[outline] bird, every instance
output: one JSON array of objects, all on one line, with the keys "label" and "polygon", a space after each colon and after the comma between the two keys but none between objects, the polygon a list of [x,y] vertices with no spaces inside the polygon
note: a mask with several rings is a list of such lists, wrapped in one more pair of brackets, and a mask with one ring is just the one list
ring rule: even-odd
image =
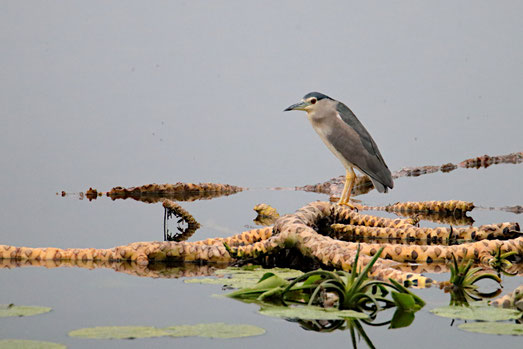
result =
[{"label": "bird", "polygon": [[389,188],[392,189],[394,184],[391,173],[380,152],[377,145],[369,133],[351,110],[345,104],[319,92],[310,92],[303,97],[301,101],[288,107],[284,111],[300,110],[307,112],[307,116],[314,129],[328,148],[340,161],[346,169],[346,177],[344,187],[338,204],[354,207],[349,201],[356,176],[354,168],[367,175],[371,180],[374,186],[380,193],[387,192]]}]

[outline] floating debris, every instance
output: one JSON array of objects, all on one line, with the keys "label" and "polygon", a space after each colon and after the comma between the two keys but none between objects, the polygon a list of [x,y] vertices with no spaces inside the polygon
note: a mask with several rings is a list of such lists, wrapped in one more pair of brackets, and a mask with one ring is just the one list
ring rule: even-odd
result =
[{"label": "floating debris", "polygon": [[493,156],[485,155],[478,157],[465,160],[459,163],[459,167],[468,168],[482,168],[480,167],[486,168],[494,164],[508,164],[506,163],[514,164],[518,164],[523,162],[523,152],[516,152],[518,153],[513,153],[505,155]]},{"label": "floating debris", "polygon": [[325,267],[350,271],[359,245],[361,249],[361,255],[357,265],[360,267],[369,263],[373,255],[383,246],[383,258],[379,258],[370,272],[371,277],[383,280],[392,279],[419,287],[429,286],[435,282],[431,279],[415,273],[404,272],[393,268],[396,262],[405,262],[428,263],[451,260],[453,253],[458,260],[471,259],[488,266],[497,250],[503,253],[514,252],[519,255],[523,255],[523,236],[503,240],[495,239],[500,234],[519,232],[519,225],[515,223],[505,223],[477,228],[460,228],[474,239],[485,238],[476,242],[458,244],[450,246],[436,245],[413,245],[360,243],[337,240],[321,234],[329,234],[329,230],[321,229],[337,223],[380,228],[390,228],[391,233],[415,229],[412,220],[396,219],[364,215],[346,207],[326,202],[313,202],[299,209],[296,213],[280,217],[273,227],[252,230],[227,238],[216,238],[193,242],[138,242],[109,249],[77,249],[35,248],[0,245],[0,259],[18,260],[22,263],[29,260],[47,260],[52,261],[69,260],[86,262],[91,261],[105,261],[109,262],[130,261],[142,266],[158,262],[187,262],[229,264],[244,260],[256,261],[285,250],[292,249],[304,257],[316,261]]},{"label": "floating debris", "polygon": [[448,201],[434,201],[412,202],[406,202],[393,204],[385,206],[362,206],[361,210],[378,210],[390,212],[415,213],[427,213],[460,214],[473,210],[474,206],[473,202],[468,202],[456,200],[452,200]]},{"label": "floating debris", "polygon": [[232,195],[245,190],[245,188],[226,184],[206,183],[195,184],[191,183],[179,183],[173,184],[149,184],[137,187],[124,188],[122,187],[115,187],[105,194],[112,199],[124,199],[131,198],[140,201],[151,203],[162,201],[168,199],[179,201],[192,201],[206,199],[211,199],[216,197]]},{"label": "floating debris", "polygon": [[85,195],[90,201],[96,199],[98,196],[99,194],[101,197],[102,193],[98,193],[98,191],[97,190],[90,187],[85,193]]},{"label": "floating debris", "polygon": [[512,292],[508,294],[498,298],[490,302],[490,304],[497,307],[516,309],[523,313],[523,285],[521,285]]},{"label": "floating debris", "polygon": [[259,204],[254,207],[254,210],[257,212],[258,216],[253,220],[255,224],[265,226],[269,226],[274,224],[274,223],[280,216],[276,209],[271,206],[267,204]]},{"label": "floating debris", "polygon": [[[485,168],[493,164],[518,164],[523,162],[523,152],[518,152],[505,155],[493,156],[491,157],[487,155],[462,161],[458,164],[449,163],[438,166],[428,166],[406,167],[394,172],[391,176],[395,179],[403,177],[415,177],[427,174],[435,173],[440,171],[446,173],[453,171],[459,167],[464,168]],[[333,196],[338,195],[342,191],[345,181],[345,176],[339,176],[322,183],[297,187],[294,189],[327,194]],[[355,196],[363,194],[373,189],[373,185],[367,175],[357,176],[352,193]]]}]

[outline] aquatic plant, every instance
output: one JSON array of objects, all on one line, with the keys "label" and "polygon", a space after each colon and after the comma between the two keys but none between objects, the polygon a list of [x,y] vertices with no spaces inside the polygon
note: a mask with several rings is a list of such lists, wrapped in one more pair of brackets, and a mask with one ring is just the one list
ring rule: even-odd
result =
[{"label": "aquatic plant", "polygon": [[496,275],[491,273],[480,273],[483,269],[479,267],[472,268],[473,260],[464,261],[458,264],[457,259],[453,253],[452,256],[453,262],[449,266],[451,275],[449,281],[441,283],[440,287],[451,294],[451,305],[467,305],[471,300],[478,301],[484,298],[491,298],[497,296],[502,290],[498,288],[496,291],[488,293],[479,292],[476,284],[479,280],[486,279],[494,280],[499,284],[501,283],[501,279]]},{"label": "aquatic plant", "polygon": [[498,276],[502,274],[509,276],[517,275],[517,272],[512,273],[505,271],[513,265],[508,259],[512,256],[517,255],[517,252],[513,251],[503,253],[500,246],[495,252],[491,252],[493,258],[489,262],[490,266],[494,268],[498,272]]},{"label": "aquatic plant", "polygon": [[[376,313],[383,309],[390,308],[396,306],[402,314],[406,312],[411,314],[420,309],[425,305],[424,301],[393,279],[389,279],[390,283],[382,281],[369,279],[369,271],[381,254],[381,248],[363,269],[358,271],[359,247],[352,265],[351,272],[317,270],[306,273],[289,282],[271,273],[266,273],[254,287],[246,288],[230,293],[228,297],[277,303],[286,306],[291,303],[295,305],[314,306],[325,308],[333,307],[341,311],[346,310],[352,310],[362,313],[369,313],[370,318],[375,318]],[[406,321],[397,321],[397,327],[405,326]],[[391,299],[386,297],[390,293]],[[398,320],[402,316],[397,316]]]}]

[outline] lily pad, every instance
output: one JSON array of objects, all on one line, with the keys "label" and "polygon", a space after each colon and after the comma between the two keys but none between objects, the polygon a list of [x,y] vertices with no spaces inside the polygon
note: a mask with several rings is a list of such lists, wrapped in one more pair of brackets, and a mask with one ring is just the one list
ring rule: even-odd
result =
[{"label": "lily pad", "polygon": [[12,339],[4,339],[0,341],[0,349],[65,349],[66,347],[65,345],[58,343],[51,342],[30,340]]},{"label": "lily pad", "polygon": [[52,311],[51,308],[47,307],[31,306],[19,306],[11,304],[7,305],[3,303],[0,307],[0,317],[13,317],[32,316]]},{"label": "lily pad", "polygon": [[268,269],[257,266],[250,266],[246,267],[229,267],[224,269],[220,269],[215,271],[215,275],[232,275],[233,277],[239,275],[246,275],[257,280],[261,278],[264,274],[269,272],[277,275],[282,278],[294,278],[302,275],[304,273],[296,269],[284,268],[272,268]]},{"label": "lily pad", "polygon": [[243,324],[208,323],[208,324],[174,326],[163,329],[169,331],[171,336],[176,337],[181,337],[194,336],[210,338],[237,338],[255,336],[264,334],[266,332],[263,328],[251,325]]},{"label": "lily pad", "polygon": [[77,329],[69,332],[69,336],[74,337],[99,339],[125,339],[146,338],[166,336],[171,334],[168,332],[154,327],[142,326],[109,326],[105,327],[97,327]]},{"label": "lily pad", "polygon": [[257,326],[242,324],[209,323],[207,324],[185,325],[173,326],[165,328],[159,328],[143,326],[121,326],[101,327],[85,328],[76,330],[69,332],[69,336],[74,337],[98,339],[125,339],[146,338],[167,336],[176,337],[187,337],[194,336],[212,338],[236,338],[260,335],[265,333],[264,329]]},{"label": "lily pad", "polygon": [[498,308],[486,305],[475,305],[473,304],[467,307],[465,306],[448,306],[432,309],[431,312],[438,316],[458,319],[469,320],[493,321],[510,320],[521,318],[521,312],[512,309]]},{"label": "lily pad", "polygon": [[185,283],[217,284],[235,288],[248,288],[253,287],[264,274],[268,273],[272,273],[283,279],[297,277],[303,274],[301,271],[287,268],[278,268],[266,269],[259,267],[254,267],[251,266],[247,267],[231,267],[214,271],[217,277],[184,279]]},{"label": "lily pad", "polygon": [[467,323],[461,324],[457,327],[463,330],[473,332],[488,334],[507,335],[523,335],[523,324],[519,324],[502,322],[475,322],[471,323]]},{"label": "lily pad", "polygon": [[349,318],[365,319],[369,316],[363,313],[351,310],[340,310],[332,308],[325,308],[310,306],[298,306],[294,307],[276,306],[272,306],[268,307],[264,307],[259,310],[259,313],[269,316],[294,319],[313,320],[337,320]]}]

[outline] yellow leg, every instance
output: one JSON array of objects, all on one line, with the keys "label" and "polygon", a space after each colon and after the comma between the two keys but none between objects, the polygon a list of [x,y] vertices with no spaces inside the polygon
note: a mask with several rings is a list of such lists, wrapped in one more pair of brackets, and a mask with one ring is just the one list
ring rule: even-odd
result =
[{"label": "yellow leg", "polygon": [[346,169],[346,179],[342,194],[338,203],[340,205],[345,205],[350,206],[354,208],[354,206],[349,203],[349,201],[356,176],[352,167]]}]

